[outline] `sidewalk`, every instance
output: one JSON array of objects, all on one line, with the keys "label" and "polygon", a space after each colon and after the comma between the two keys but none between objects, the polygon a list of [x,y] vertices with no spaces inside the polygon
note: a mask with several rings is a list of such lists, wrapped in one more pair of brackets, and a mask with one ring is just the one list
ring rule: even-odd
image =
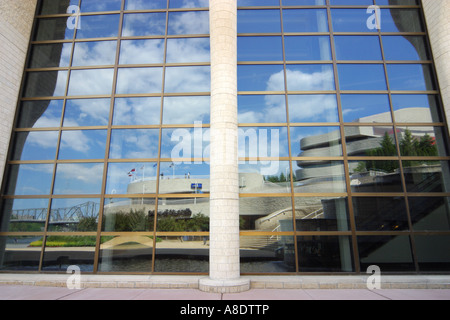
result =
[{"label": "sidewalk", "polygon": [[0,300],[188,300],[287,300],[450,300],[450,275],[430,276],[421,275],[381,276],[381,289],[369,290],[367,286],[367,276],[360,275],[342,276],[245,276],[251,281],[251,290],[240,293],[206,293],[198,290],[198,281],[206,276],[197,276],[119,275],[81,275],[79,289],[68,290],[67,283],[71,274],[0,274]]},{"label": "sidewalk", "polygon": [[138,289],[116,288],[85,288],[72,290],[60,287],[18,286],[7,286],[0,286],[0,300],[157,300],[172,301],[176,300],[193,301],[219,300],[236,301],[260,301],[291,300],[450,300],[450,289],[382,289],[378,290],[358,289],[254,289],[241,293],[230,294],[210,293],[202,292],[196,289]]}]

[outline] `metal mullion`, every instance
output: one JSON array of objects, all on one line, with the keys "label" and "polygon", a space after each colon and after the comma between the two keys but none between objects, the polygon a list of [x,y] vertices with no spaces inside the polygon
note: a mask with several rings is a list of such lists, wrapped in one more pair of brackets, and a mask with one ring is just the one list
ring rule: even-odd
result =
[{"label": "metal mullion", "polygon": [[160,180],[161,160],[162,138],[162,129],[164,105],[165,89],[165,79],[167,64],[167,48],[168,38],[169,10],[170,0],[167,0],[166,11],[165,31],[164,38],[164,58],[162,68],[162,77],[160,111],[159,132],[157,170],[156,169],[155,200],[154,216],[153,231],[153,245],[152,250],[151,273],[153,274],[155,271],[156,249],[156,245],[158,217],[159,193]]},{"label": "metal mullion", "polygon": [[339,119],[339,124],[341,139],[341,146],[343,154],[343,161],[345,178],[345,182],[347,194],[348,215],[348,219],[350,223],[350,227],[353,258],[353,267],[356,273],[360,273],[359,254],[356,233],[356,226],[353,206],[351,185],[350,180],[350,175],[348,155],[346,144],[346,139],[344,121],[342,106],[340,85],[338,73],[336,49],[334,39],[335,34],[331,19],[331,11],[330,0],[326,0],[327,6],[327,14],[328,26],[330,34],[331,52],[332,54],[335,84]]},{"label": "metal mullion", "polygon": [[[59,127],[58,130],[58,136],[56,148],[55,157],[53,163],[53,170],[51,183],[50,190],[50,197],[48,203],[47,214],[45,223],[44,228],[44,237],[43,235],[41,254],[39,264],[38,271],[41,272],[44,259],[45,250],[48,230],[49,223],[50,219],[52,202],[53,201],[52,196],[54,192],[54,189],[58,164],[57,165],[58,160],[62,134],[62,129],[64,121],[68,90],[70,81],[71,73],[71,68],[73,60],[74,50],[75,46],[74,41],[76,39],[77,29],[75,29],[73,34],[71,51],[69,64],[67,70],[67,75],[64,94],[63,102]],[[80,3],[81,0],[79,0],[79,5]]]},{"label": "metal mullion", "polygon": [[379,39],[385,75],[385,79],[388,92],[388,96],[391,114],[393,123],[393,127],[394,141],[395,141],[398,158],[400,179],[402,187],[404,194],[403,199],[404,199],[408,222],[408,231],[415,270],[417,272],[419,271],[419,267],[416,252],[416,248],[414,239],[413,234],[413,227],[411,217],[407,191],[402,158],[401,159],[400,139],[399,134],[397,130],[398,127],[395,116],[395,111],[393,105],[392,94],[387,67],[383,41],[382,40],[382,34],[380,29],[378,29],[377,32]]},{"label": "metal mullion", "polygon": [[105,154],[103,161],[103,168],[102,185],[101,189],[99,213],[96,237],[96,244],[95,248],[93,272],[98,274],[98,266],[100,255],[100,251],[102,231],[103,218],[105,202],[106,197],[105,196],[108,171],[108,162],[112,131],[112,127],[115,101],[116,89],[121,43],[121,38],[123,25],[124,11],[124,0],[122,0],[120,14],[118,30],[118,36],[113,40],[116,40],[116,52],[112,85],[110,100],[110,106],[108,126],[106,127],[107,132]]}]

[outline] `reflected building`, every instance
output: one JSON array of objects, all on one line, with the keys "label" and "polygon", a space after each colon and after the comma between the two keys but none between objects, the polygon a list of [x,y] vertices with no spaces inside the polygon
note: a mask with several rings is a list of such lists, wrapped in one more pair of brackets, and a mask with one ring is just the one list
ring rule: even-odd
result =
[{"label": "reflected building", "polygon": [[[327,273],[364,274],[369,265],[380,265],[382,272],[450,272],[449,148],[447,71],[441,65],[450,53],[444,45],[446,31],[429,4],[436,1],[442,13],[450,10],[445,0],[371,0],[355,6],[355,1],[335,0],[298,1],[294,0],[26,0],[26,19],[10,19],[20,15],[14,6],[5,5],[5,26],[0,25],[3,47],[12,49],[3,59],[17,74],[2,82],[17,90],[0,103],[6,131],[0,146],[4,166],[0,210],[0,271],[62,272],[75,263],[86,273],[203,274],[215,279],[242,274],[282,274]],[[366,5],[378,5],[382,28],[370,27]],[[225,21],[230,13],[233,18],[224,32],[219,21]],[[221,241],[217,226],[228,226]],[[232,46],[223,46],[222,36],[232,40]],[[231,9],[220,12],[219,2]],[[8,30],[16,30],[21,36],[10,34]]]}]

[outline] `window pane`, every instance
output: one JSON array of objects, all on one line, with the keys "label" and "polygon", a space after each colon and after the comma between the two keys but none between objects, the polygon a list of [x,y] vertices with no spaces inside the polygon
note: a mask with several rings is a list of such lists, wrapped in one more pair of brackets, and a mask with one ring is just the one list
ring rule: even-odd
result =
[{"label": "window pane", "polygon": [[47,215],[49,199],[7,199],[3,201],[1,208],[0,223],[1,221],[0,230],[2,232],[42,232],[44,229]]},{"label": "window pane", "polygon": [[115,101],[113,123],[113,125],[156,125],[160,123],[161,97],[149,97],[147,98],[116,98]]},{"label": "window pane", "polygon": [[450,221],[449,198],[441,197],[409,197],[408,199],[412,222],[414,230],[419,231],[424,231],[428,230],[437,231],[450,231]]},{"label": "window pane", "polygon": [[284,80],[284,73],[283,66],[275,65],[238,65],[238,91],[284,91],[285,87]]},{"label": "window pane", "polygon": [[46,239],[44,256],[42,266],[42,270],[47,271],[57,271],[66,272],[70,266],[78,266],[82,272],[92,272],[94,261],[96,240],[96,236],[48,236]]},{"label": "window pane", "polygon": [[411,251],[410,240],[408,236],[358,236],[357,239],[361,270],[367,270],[368,266],[375,265],[385,272],[394,271],[414,271],[414,265]]},{"label": "window pane", "polygon": [[341,101],[344,122],[350,122],[373,123],[382,122],[380,123],[392,122],[392,118],[390,110],[389,97],[386,95],[360,95],[356,94],[352,95],[348,94],[341,94]]},{"label": "window pane", "polygon": [[[155,200],[154,198],[146,198],[115,198],[105,199],[102,230],[106,232],[136,232],[153,231]],[[136,236],[130,235],[128,239],[130,243],[124,242],[128,237],[110,239],[107,243],[103,238],[101,249],[119,249],[122,245],[124,250],[133,250],[131,243],[136,242],[138,249],[145,249],[153,244],[152,238],[147,236]]]},{"label": "window pane", "polygon": [[28,72],[25,79],[23,95],[25,97],[43,97],[60,96],[64,96],[65,94],[68,72],[66,71],[48,71],[46,72]]},{"label": "window pane", "polygon": [[162,129],[161,148],[161,158],[175,159],[188,158],[209,158],[209,149],[210,133],[209,129],[199,127],[191,128]]},{"label": "window pane", "polygon": [[280,10],[238,10],[237,25],[237,33],[280,33],[281,31]]},{"label": "window pane", "polygon": [[163,120],[163,124],[192,124],[196,123],[203,124],[210,124],[210,96],[195,96],[193,97],[164,97]]},{"label": "window pane", "polygon": [[392,95],[392,102],[395,113],[396,122],[414,122],[418,123],[441,122],[443,118],[438,97],[433,95],[418,95]]},{"label": "window pane", "polygon": [[164,40],[160,39],[149,39],[147,40],[122,40],[120,53],[119,64],[144,64],[163,63],[164,59]]},{"label": "window pane", "polygon": [[74,99],[72,100],[67,100],[66,102],[63,126],[66,127],[97,126],[104,126],[108,125],[109,120],[110,106],[110,99]]},{"label": "window pane", "polygon": [[341,137],[339,127],[291,127],[291,148],[293,156],[304,157],[317,157],[338,156],[342,156]]},{"label": "window pane", "polygon": [[206,66],[189,66],[187,67],[167,67],[165,77],[165,92],[175,93],[188,92],[210,92],[210,67]]},{"label": "window pane", "polygon": [[337,60],[382,60],[381,50],[380,43],[378,36],[335,36],[334,39],[336,47],[336,54]]},{"label": "window pane", "polygon": [[328,32],[327,13],[325,9],[283,9],[283,16],[284,32]]},{"label": "window pane", "polygon": [[336,95],[288,95],[289,107],[289,115],[291,123],[322,122],[339,122]]},{"label": "window pane", "polygon": [[156,187],[157,165],[156,163],[110,163],[108,166],[106,189],[105,193],[113,195],[120,194],[156,194]]},{"label": "window pane", "polygon": [[292,160],[294,183],[294,193],[341,193],[346,192],[345,175],[343,162],[339,161],[330,161],[324,160],[320,161],[306,160]]},{"label": "window pane", "polygon": [[58,164],[57,167],[55,179],[54,194],[64,195],[71,194],[79,195],[84,194],[100,194],[101,192],[103,169],[103,163],[92,163],[86,164],[66,163],[64,164]]},{"label": "window pane", "polygon": [[341,197],[337,198],[311,197],[295,197],[296,225],[296,231],[349,231],[350,229],[347,198]]},{"label": "window pane", "polygon": [[397,156],[397,151],[393,127],[380,127],[360,126],[362,127],[353,126],[351,127],[345,127],[344,131],[346,140],[347,152],[348,156],[368,156],[372,157],[381,156]]},{"label": "window pane", "polygon": [[288,138],[287,127],[243,127],[238,130],[239,157],[289,157]]},{"label": "window pane", "polygon": [[81,12],[89,12],[110,11],[116,11],[121,9],[121,0],[103,0],[100,2],[96,0],[82,0],[81,3]]},{"label": "window pane", "polygon": [[287,193],[291,193],[290,172],[289,161],[272,161],[268,160],[266,161],[262,160],[258,161],[248,160],[241,160],[239,163],[239,179],[240,193],[270,193],[274,194]]},{"label": "window pane", "polygon": [[178,63],[201,62],[210,62],[210,42],[209,38],[190,38],[188,39],[168,39],[167,44],[167,63]]},{"label": "window pane", "polygon": [[333,67],[330,65],[289,65],[286,67],[287,85],[289,91],[315,91],[334,90],[335,88],[334,76]]},{"label": "window pane", "polygon": [[398,231],[409,230],[408,218],[407,217],[405,199],[400,197],[393,198],[383,197],[385,198],[377,197],[353,197],[353,206],[356,225],[356,229],[359,231]]},{"label": "window pane", "polygon": [[240,269],[242,273],[268,273],[291,272],[295,272],[294,238],[293,236],[249,236],[245,235],[240,237]]},{"label": "window pane", "polygon": [[[241,197],[239,200],[240,230],[259,231],[270,232],[275,231],[280,232],[293,231],[292,197]],[[275,244],[279,237],[273,237],[273,239],[267,239],[267,244]],[[273,181],[267,181],[267,183],[277,183],[275,179],[270,179]],[[244,173],[239,176],[245,177]]]},{"label": "window pane", "polygon": [[62,43],[58,44],[49,44],[33,45],[31,50],[30,57],[29,68],[39,68],[62,67],[68,67],[70,62],[70,58],[72,47],[72,43]]},{"label": "window pane", "polygon": [[284,40],[285,42],[285,52],[287,61],[331,60],[332,60],[330,42],[329,36],[285,36]]},{"label": "window pane", "polygon": [[53,165],[49,164],[22,164],[20,165],[12,165],[7,169],[6,178],[6,195],[48,195],[50,192],[53,170]]},{"label": "window pane", "polygon": [[353,258],[351,240],[349,236],[302,236],[297,238],[297,247],[299,272],[349,272],[353,271]]},{"label": "window pane", "polygon": [[168,273],[172,272],[195,273],[207,273],[209,270],[209,250],[207,236],[194,236],[186,235],[179,237],[165,237],[161,241],[156,243],[155,260],[155,272],[163,272]]},{"label": "window pane", "polygon": [[396,65],[387,65],[387,72],[390,86],[391,90],[436,90],[436,86],[430,65]]},{"label": "window pane", "polygon": [[284,95],[238,95],[238,119],[239,123],[287,123],[286,108],[286,99]]},{"label": "window pane", "polygon": [[238,37],[238,61],[283,61],[282,42],[281,37]]},{"label": "window pane", "polygon": [[162,68],[121,68],[118,70],[117,83],[117,90],[116,88],[118,94],[127,94],[150,93],[160,93],[162,89]]},{"label": "window pane", "polygon": [[209,34],[209,11],[192,11],[190,12],[170,12],[169,17],[168,34],[171,35],[202,34]]},{"label": "window pane", "polygon": [[73,39],[74,35],[74,28],[67,28],[67,18],[48,18],[46,19],[37,19],[36,27],[33,38],[33,41],[62,40],[66,40]]},{"label": "window pane", "polygon": [[41,236],[23,236],[19,237],[15,236],[0,236],[0,244],[5,248],[5,252],[3,254],[3,258],[0,263],[0,270],[11,271],[25,271],[29,272],[38,271],[42,246]]},{"label": "window pane", "polygon": [[383,65],[372,65],[350,64],[344,65],[338,65],[338,69],[340,88],[342,90],[387,90],[386,80]]},{"label": "window pane", "polygon": [[112,130],[111,137],[110,153],[109,156],[112,159],[133,159],[156,158],[158,157],[159,140],[159,129],[118,129]]},{"label": "window pane", "polygon": [[61,141],[59,153],[59,159],[63,160],[88,159],[103,159],[105,155],[107,132],[106,130],[74,130],[70,131],[63,131],[61,137]]},{"label": "window pane", "polygon": [[[61,232],[97,232],[97,226],[99,215],[100,203],[100,199],[53,199],[52,202],[49,223],[48,231]],[[88,245],[92,247],[95,245],[95,236]],[[79,247],[84,246],[80,242]]]},{"label": "window pane", "polygon": [[448,192],[450,189],[449,168],[449,162],[445,161],[424,161],[404,160],[402,162],[405,178],[407,191],[417,193],[442,192]]},{"label": "window pane", "polygon": [[93,70],[73,70],[70,77],[68,94],[69,96],[88,95],[110,95],[112,91],[112,86],[114,70],[112,69],[95,69]]},{"label": "window pane", "polygon": [[77,30],[76,39],[93,38],[98,38],[117,37],[118,34],[120,15],[101,15],[81,16],[80,19],[81,24],[81,28]]},{"label": "window pane", "polygon": [[58,143],[58,132],[54,131],[45,131],[41,132],[18,132],[14,134],[13,143],[12,160],[55,160],[56,147]]},{"label": "window pane", "polygon": [[366,160],[362,161],[349,161],[349,165],[350,177],[352,192],[403,192],[400,175],[398,171],[399,169],[399,162],[395,160]]},{"label": "window pane", "polygon": [[72,66],[90,66],[111,65],[115,65],[115,58],[116,54],[117,42],[115,41],[101,41],[99,42],[81,42],[75,43],[74,55],[73,57]]},{"label": "window pane", "polygon": [[418,235],[414,237],[418,261],[420,271],[442,271],[446,272],[450,270],[450,247],[449,249],[450,240],[448,235],[431,235],[424,236]]},{"label": "window pane", "polygon": [[50,100],[45,101],[26,101],[21,103],[20,106],[16,128],[33,128],[56,127],[60,126],[62,109],[63,104],[63,100]]},{"label": "window pane", "polygon": [[126,14],[124,15],[122,36],[126,37],[131,36],[140,36],[161,35],[165,35],[166,13],[138,13],[136,14]]}]

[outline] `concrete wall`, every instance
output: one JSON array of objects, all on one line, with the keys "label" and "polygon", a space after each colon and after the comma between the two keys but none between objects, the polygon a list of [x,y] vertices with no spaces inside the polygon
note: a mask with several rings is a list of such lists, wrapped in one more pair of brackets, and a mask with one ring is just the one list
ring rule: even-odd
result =
[{"label": "concrete wall", "polygon": [[18,98],[31,31],[37,0],[0,0],[0,84],[1,88],[0,99],[0,184],[2,180],[5,164],[16,107]]},{"label": "concrete wall", "polygon": [[437,72],[438,78],[447,119],[447,123],[450,123],[450,17],[450,1],[446,0],[422,0],[429,35]]}]

